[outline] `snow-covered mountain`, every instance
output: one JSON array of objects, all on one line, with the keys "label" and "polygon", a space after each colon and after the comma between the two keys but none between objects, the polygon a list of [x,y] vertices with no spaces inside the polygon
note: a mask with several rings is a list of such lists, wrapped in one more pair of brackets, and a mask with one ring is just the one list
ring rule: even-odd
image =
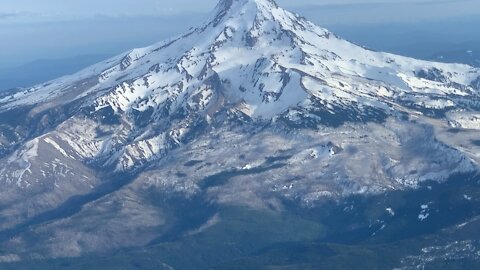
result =
[{"label": "snow-covered mountain", "polygon": [[[22,228],[37,226],[36,232],[51,237],[41,244],[48,247],[48,256],[70,256],[88,252],[148,243],[153,237],[148,229],[166,223],[146,196],[151,190],[188,197],[204,194],[211,203],[281,209],[283,199],[310,206],[325,198],[337,198],[353,194],[374,194],[398,189],[413,188],[427,180],[442,181],[453,175],[477,171],[480,160],[478,134],[480,127],[480,70],[466,65],[435,63],[369,50],[348,42],[300,17],[279,7],[271,0],[221,0],[205,23],[178,37],[144,48],[136,49],[88,68],[78,73],[16,92],[0,93],[0,206],[1,228],[16,238],[7,244],[13,249],[22,250]],[[108,212],[108,220],[98,226],[108,232],[125,233],[125,237],[115,241],[99,234],[80,246],[79,241],[85,228],[68,224],[81,224],[93,218],[103,219]],[[56,221],[53,215],[80,196],[79,209]],[[61,245],[54,239],[72,239]],[[119,206],[113,211],[106,211],[113,205]],[[130,222],[140,216],[143,222]]]}]

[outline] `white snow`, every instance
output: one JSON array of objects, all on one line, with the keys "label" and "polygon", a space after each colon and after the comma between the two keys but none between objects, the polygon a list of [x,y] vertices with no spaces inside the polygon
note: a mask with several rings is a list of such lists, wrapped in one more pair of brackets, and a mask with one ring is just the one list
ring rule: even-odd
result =
[{"label": "white snow", "polygon": [[423,221],[427,219],[430,215],[429,210],[429,204],[424,204],[420,206],[421,210],[420,214],[418,215],[418,219],[421,221]]},{"label": "white snow", "polygon": [[460,128],[476,130],[480,130],[480,113],[476,112],[455,111],[455,112],[448,113],[447,118],[449,121],[450,126],[457,128]]},{"label": "white snow", "polygon": [[422,213],[418,215],[418,219],[421,221],[422,221],[426,220],[429,216],[429,213]]},{"label": "white snow", "polygon": [[43,140],[47,143],[51,145],[64,156],[67,157],[74,159],[73,157],[68,154],[67,153],[59,144],[52,139],[48,137],[45,137]]},{"label": "white snow", "polygon": [[386,208],[387,213],[391,216],[393,216],[391,217],[395,216],[395,213],[393,209],[391,208]]}]

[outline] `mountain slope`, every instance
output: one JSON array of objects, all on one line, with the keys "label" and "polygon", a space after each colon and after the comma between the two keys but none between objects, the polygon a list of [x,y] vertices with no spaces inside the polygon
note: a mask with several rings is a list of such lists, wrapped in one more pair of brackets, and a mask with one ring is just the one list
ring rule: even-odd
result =
[{"label": "mountain slope", "polygon": [[[171,197],[205,202],[205,210],[189,226],[202,228],[202,221],[207,223],[220,205],[237,205],[282,211],[289,202],[312,208],[326,199],[339,199],[355,194],[373,194],[418,187],[428,181],[443,181],[457,174],[469,174],[478,171],[480,147],[477,134],[480,127],[480,70],[469,66],[429,62],[368,50],[344,40],[296,15],[282,9],[271,0],[222,0],[203,24],[176,38],[118,56],[69,76],[16,92],[0,93],[0,178],[4,184],[0,198],[0,238],[10,250],[19,250],[20,257],[34,249],[39,257],[75,256],[90,252],[104,252],[127,246],[143,246],[165,235],[185,233],[196,228],[187,227],[175,233],[171,232],[172,221],[182,220],[166,201]],[[104,233],[89,235],[94,228]],[[125,235],[112,241],[111,235]],[[41,239],[29,246],[31,238]]]}]

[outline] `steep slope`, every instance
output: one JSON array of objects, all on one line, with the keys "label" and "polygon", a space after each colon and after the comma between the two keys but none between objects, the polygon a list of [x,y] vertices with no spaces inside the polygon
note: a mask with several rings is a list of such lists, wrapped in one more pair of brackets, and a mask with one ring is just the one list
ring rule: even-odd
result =
[{"label": "steep slope", "polygon": [[[0,211],[3,240],[10,240],[9,247],[20,250],[30,236],[21,234],[30,227],[47,241],[37,244],[40,255],[48,245],[47,256],[68,256],[133,245],[145,245],[160,235],[158,228],[169,224],[166,206],[152,199],[152,195],[197,198],[219,205],[246,205],[259,209],[283,209],[285,200],[310,207],[326,198],[339,198],[353,194],[370,194],[415,187],[428,180],[443,181],[456,174],[471,173],[478,170],[480,148],[478,137],[480,113],[480,70],[469,66],[428,62],[368,50],[346,41],[298,16],[282,9],[270,0],[222,0],[204,24],[179,37],[118,56],[69,76],[17,92],[2,93],[0,97],[0,178],[3,182]],[[97,229],[106,232],[85,240],[82,234],[93,229],[86,224],[94,218]],[[109,236],[124,230],[133,234],[111,244]],[[136,215],[146,222],[133,222]],[[135,232],[143,232],[141,237],[135,238]]]}]

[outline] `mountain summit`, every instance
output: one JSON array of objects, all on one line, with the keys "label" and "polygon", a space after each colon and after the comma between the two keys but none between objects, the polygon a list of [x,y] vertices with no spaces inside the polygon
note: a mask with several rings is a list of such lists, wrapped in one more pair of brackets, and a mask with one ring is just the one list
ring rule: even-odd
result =
[{"label": "mountain summit", "polygon": [[[335,106],[361,102],[368,107],[377,108],[370,103],[379,99],[390,99],[429,109],[443,109],[455,103],[447,97],[451,94],[459,96],[477,95],[479,71],[467,66],[424,62],[388,54],[369,51],[341,39],[298,16],[281,9],[272,1],[222,0],[205,23],[180,37],[145,48],[133,50],[126,55],[117,57],[72,76],[30,89],[4,98],[0,100],[0,109],[5,110],[17,106],[44,103],[68,94],[68,102],[89,96],[95,98],[96,109],[111,107],[115,112],[136,109],[143,111],[148,108],[159,109],[166,100],[176,100],[170,110],[174,110],[183,105],[178,102],[178,94],[188,98],[203,96],[209,100],[195,106],[203,110],[220,95],[226,95],[228,103],[239,105],[250,117],[270,118],[291,108],[314,95],[326,105]],[[200,89],[200,84],[211,84],[219,79],[224,81],[215,86],[222,86],[223,92],[212,89]],[[134,83],[144,86],[142,90],[129,91],[128,96],[118,96]],[[70,88],[72,81],[89,81],[73,92]],[[423,88],[437,88],[443,84],[434,96]],[[421,105],[412,98],[422,95]],[[41,109],[47,109],[49,105],[44,105]]]},{"label": "mountain summit", "polygon": [[[161,210],[151,196],[193,198],[217,205],[238,205],[261,209],[282,209],[285,201],[310,208],[327,199],[338,199],[354,194],[368,195],[420,187],[426,181],[443,181],[454,175],[476,172],[480,163],[478,137],[480,126],[480,70],[466,65],[434,63],[365,49],[349,42],[278,6],[272,0],[222,0],[204,23],[180,36],[145,48],[135,49],[71,75],[26,89],[0,94],[0,178],[2,186],[0,204],[1,228],[11,250],[22,250],[30,234],[24,229],[34,227],[46,238],[35,245],[40,253],[48,251],[47,257],[70,256],[128,246],[145,245],[159,236],[147,228],[163,226],[165,220],[157,215]],[[89,230],[88,226],[74,226],[92,219],[104,220],[109,219],[102,225],[107,234],[94,236],[81,245],[77,236]],[[111,243],[109,233],[140,233]],[[134,216],[142,217],[143,222],[131,222]],[[51,239],[72,239],[62,244]]]}]

